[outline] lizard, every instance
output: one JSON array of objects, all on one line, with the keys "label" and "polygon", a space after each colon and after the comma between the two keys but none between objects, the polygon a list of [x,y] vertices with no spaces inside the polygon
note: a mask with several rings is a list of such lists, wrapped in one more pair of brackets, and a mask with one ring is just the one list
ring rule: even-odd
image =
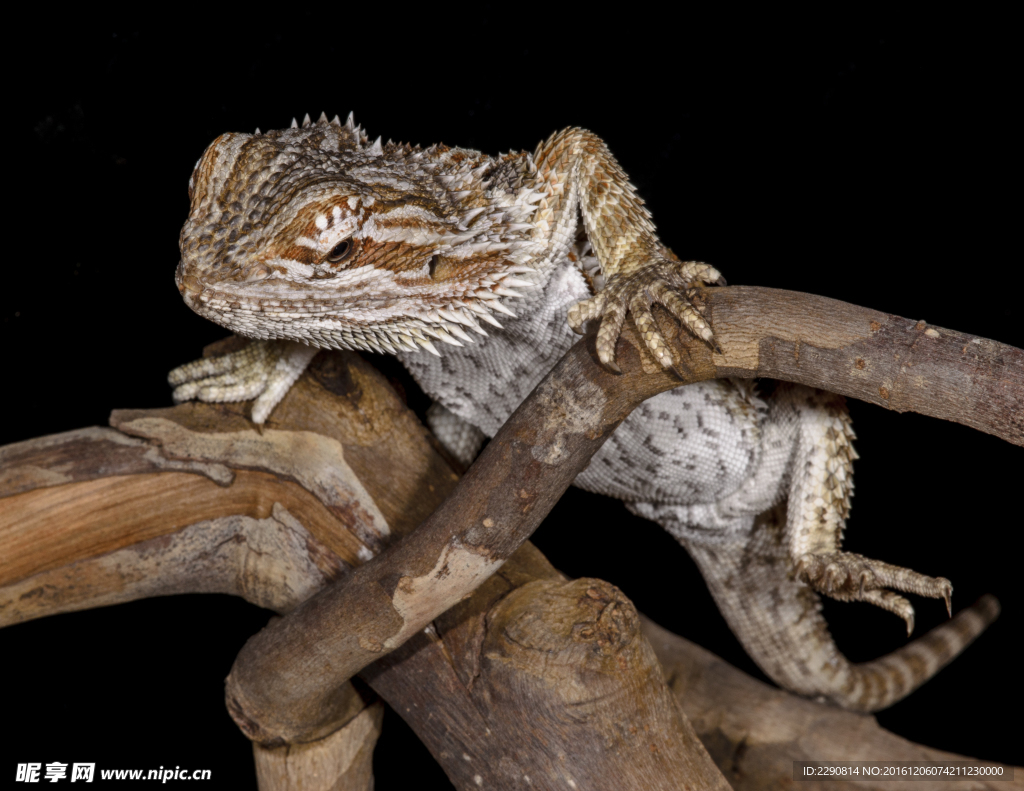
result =
[{"label": "lizard", "polygon": [[[593,319],[600,322],[595,344],[601,364],[615,371],[614,346],[629,315],[655,361],[666,368],[677,364],[652,314],[652,304],[661,304],[687,331],[717,350],[717,342],[693,289],[726,282],[711,264],[681,260],[660,242],[648,209],[603,141],[594,133],[575,127],[556,133],[533,151],[491,156],[470,149],[372,142],[350,114],[346,123],[322,115],[277,131],[222,134],[200,156],[189,180],[190,214],[180,234],[176,284],[189,308],[252,341],[238,352],[185,364],[168,374],[175,401],[254,401],[251,420],[262,425],[321,347],[395,354],[433,401],[427,423],[456,458],[466,465]],[[764,673],[788,690],[852,710],[877,711],[906,696],[962,651],[996,616],[999,607],[991,597],[879,660],[854,665],[838,650],[821,613],[821,596],[872,603],[903,618],[911,635],[915,608],[898,592],[943,599],[951,613],[952,583],[841,549],[853,489],[854,431],[842,396],[782,382],[768,392],[742,380],[713,380],[686,385],[651,398],[625,419],[574,482],[581,488],[619,498],[628,509],[665,527],[693,557],[729,626]]]}]

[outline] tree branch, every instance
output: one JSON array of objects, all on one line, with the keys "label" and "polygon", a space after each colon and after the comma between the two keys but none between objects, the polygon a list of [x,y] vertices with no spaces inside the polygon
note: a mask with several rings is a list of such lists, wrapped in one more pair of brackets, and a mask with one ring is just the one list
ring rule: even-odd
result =
[{"label": "tree branch", "polygon": [[1024,445],[1024,351],[1006,344],[813,295],[755,287],[702,289],[723,354],[713,356],[717,376],[767,377],[796,382],[852,397],[900,412],[911,411],[955,422],[995,435],[1016,445]]}]

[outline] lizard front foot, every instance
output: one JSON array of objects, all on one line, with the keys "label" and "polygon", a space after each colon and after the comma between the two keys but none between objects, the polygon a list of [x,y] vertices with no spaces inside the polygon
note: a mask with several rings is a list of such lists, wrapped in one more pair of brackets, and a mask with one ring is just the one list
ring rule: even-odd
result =
[{"label": "lizard front foot", "polygon": [[568,313],[568,322],[575,332],[582,334],[584,324],[591,319],[601,319],[596,342],[599,360],[605,368],[616,373],[621,372],[615,361],[615,348],[628,310],[632,315],[638,330],[651,354],[665,368],[674,368],[675,362],[671,350],[658,328],[650,307],[655,303],[662,305],[692,334],[716,350],[720,351],[701,307],[693,301],[692,289],[707,284],[726,284],[720,272],[709,264],[694,261],[682,262],[666,251],[657,253],[654,260],[648,259],[631,267],[627,265],[619,272],[611,275],[600,293],[573,306]]},{"label": "lizard front foot", "polygon": [[891,588],[927,597],[944,599],[950,615],[952,586],[948,579],[930,577],[908,569],[848,552],[838,552],[823,554],[805,554],[796,562],[796,576],[815,590],[840,601],[866,601],[898,615],[906,621],[908,637],[914,629],[914,609],[908,600],[885,588]]},{"label": "lizard front foot", "polygon": [[255,399],[251,416],[254,423],[262,424],[276,405],[281,401],[318,351],[316,348],[289,341],[266,341],[254,340],[240,350],[216,357],[204,358],[180,366],[169,373],[168,382],[175,388],[172,395],[176,404],[193,399],[211,403],[234,402]]}]

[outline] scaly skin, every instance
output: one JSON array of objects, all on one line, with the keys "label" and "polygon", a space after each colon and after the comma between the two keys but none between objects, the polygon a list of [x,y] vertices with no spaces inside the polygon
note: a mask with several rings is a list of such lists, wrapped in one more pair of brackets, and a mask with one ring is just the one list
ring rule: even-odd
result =
[{"label": "scaly skin", "polygon": [[[588,130],[568,129],[554,135],[534,152],[491,157],[466,149],[370,143],[359,127],[323,118],[267,134],[223,134],[204,153],[190,181],[191,214],[182,231],[177,282],[187,304],[202,315],[257,341],[234,355],[187,364],[170,373],[176,399],[235,400],[254,398],[253,420],[262,424],[319,348],[356,348],[397,354],[435,403],[427,420],[455,455],[467,463],[569,347],[587,320],[599,320],[598,353],[603,364],[614,369],[614,345],[629,312],[653,356],[665,368],[676,364],[650,312],[659,302],[690,332],[715,348],[712,330],[688,293],[697,286],[724,282],[709,264],[681,261],[659,241],[649,214],[605,144]],[[763,400],[747,382],[713,381],[690,385],[652,398],[629,416],[575,481],[584,488],[620,498],[635,512],[662,524],[693,554],[731,628],[765,672],[786,688],[857,710],[881,709],[908,693],[964,648],[994,617],[998,607],[987,601],[887,658],[853,666],[839,653],[820,614],[819,592],[844,601],[863,600],[901,615],[912,630],[914,607],[894,590],[950,600],[951,583],[841,550],[852,488],[853,434],[842,398],[785,383]]]}]

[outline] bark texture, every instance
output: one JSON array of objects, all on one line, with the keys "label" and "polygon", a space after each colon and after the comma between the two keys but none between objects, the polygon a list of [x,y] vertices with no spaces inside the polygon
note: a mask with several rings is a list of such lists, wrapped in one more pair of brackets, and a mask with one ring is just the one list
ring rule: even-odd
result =
[{"label": "bark texture", "polygon": [[1018,445],[1024,445],[1024,350],[995,341],[826,298],[802,293],[755,287],[703,289],[714,329],[724,354],[714,356],[716,376],[765,377],[797,382],[866,401],[898,412],[912,411],[966,425]]},{"label": "bark texture", "polygon": [[[639,617],[630,601],[615,587],[599,580],[565,580],[531,544],[527,543],[469,599],[448,610],[426,633],[421,633],[361,674],[385,699],[405,702],[401,713],[444,767],[457,788],[532,789],[536,788],[693,789],[726,789],[726,784],[663,682],[661,669],[639,627]],[[444,690],[442,703],[437,697],[437,687]]]},{"label": "bark texture", "polygon": [[253,743],[259,791],[374,791],[374,781],[372,767],[373,749],[380,734],[384,708],[378,701],[364,709],[339,730],[317,742],[268,748]]}]

